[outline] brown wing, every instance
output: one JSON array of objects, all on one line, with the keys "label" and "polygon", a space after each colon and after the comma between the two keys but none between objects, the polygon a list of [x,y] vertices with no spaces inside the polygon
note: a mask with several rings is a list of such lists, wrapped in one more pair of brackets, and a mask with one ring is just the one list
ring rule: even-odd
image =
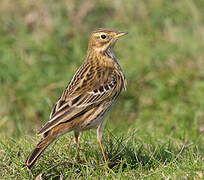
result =
[{"label": "brown wing", "polygon": [[[113,92],[120,92],[122,86],[121,83],[121,78],[117,71],[112,68],[107,68],[97,67],[97,69],[93,69],[93,67],[87,64],[81,66],[72,79],[55,105],[52,111],[50,116],[50,120],[42,127],[38,134],[42,134],[48,131],[55,126],[61,123],[70,121],[89,110],[91,108],[97,105],[103,101],[108,98],[113,98],[118,94]],[[119,87],[119,91],[117,90]]]}]

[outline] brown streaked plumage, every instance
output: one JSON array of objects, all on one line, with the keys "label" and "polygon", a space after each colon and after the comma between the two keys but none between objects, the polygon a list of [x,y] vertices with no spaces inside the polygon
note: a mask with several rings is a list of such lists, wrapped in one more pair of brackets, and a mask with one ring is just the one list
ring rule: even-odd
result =
[{"label": "brown streaked plumage", "polygon": [[104,28],[92,32],[89,41],[87,55],[85,61],[77,71],[57,102],[52,110],[49,120],[41,129],[38,134],[43,136],[41,140],[28,157],[24,165],[30,169],[40,155],[48,146],[52,142],[59,136],[67,132],[74,131],[75,138],[77,145],[77,151],[78,153],[79,139],[78,139],[80,132],[90,129],[97,129],[97,136],[105,161],[106,159],[102,144],[102,127],[103,121],[108,112],[111,108],[122,90],[126,88],[126,82],[124,74],[113,53],[113,47],[118,38],[128,33],[114,31],[116,30]]}]

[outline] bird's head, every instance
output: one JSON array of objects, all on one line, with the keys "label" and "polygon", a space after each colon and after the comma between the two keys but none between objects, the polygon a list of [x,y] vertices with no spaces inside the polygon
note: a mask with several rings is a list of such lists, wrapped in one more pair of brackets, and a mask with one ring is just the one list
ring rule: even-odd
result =
[{"label": "bird's head", "polygon": [[127,34],[127,32],[119,32],[112,29],[105,28],[101,28],[92,32],[92,34],[91,34],[88,46],[88,50],[91,51],[96,51],[101,52],[105,51],[110,48],[111,50],[115,43],[118,39],[119,38]]}]

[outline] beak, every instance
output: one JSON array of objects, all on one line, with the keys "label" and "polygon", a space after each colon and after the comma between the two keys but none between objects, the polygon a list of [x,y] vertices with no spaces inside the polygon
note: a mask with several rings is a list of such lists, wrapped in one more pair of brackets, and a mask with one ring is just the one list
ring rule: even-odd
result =
[{"label": "beak", "polygon": [[120,32],[116,34],[115,38],[119,38],[129,33],[125,32]]}]

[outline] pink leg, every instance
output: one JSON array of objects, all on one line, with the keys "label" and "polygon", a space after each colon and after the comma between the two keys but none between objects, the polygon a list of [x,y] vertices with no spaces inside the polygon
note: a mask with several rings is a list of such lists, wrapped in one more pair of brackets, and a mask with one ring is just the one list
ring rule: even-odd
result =
[{"label": "pink leg", "polygon": [[99,143],[101,149],[105,162],[107,162],[105,153],[103,148],[102,141],[102,122],[97,129],[97,139]]},{"label": "pink leg", "polygon": [[80,132],[78,131],[74,131],[75,140],[77,148],[77,158],[76,156],[77,160],[78,161],[82,161],[80,160],[79,149],[79,145],[80,143],[79,138]]}]

